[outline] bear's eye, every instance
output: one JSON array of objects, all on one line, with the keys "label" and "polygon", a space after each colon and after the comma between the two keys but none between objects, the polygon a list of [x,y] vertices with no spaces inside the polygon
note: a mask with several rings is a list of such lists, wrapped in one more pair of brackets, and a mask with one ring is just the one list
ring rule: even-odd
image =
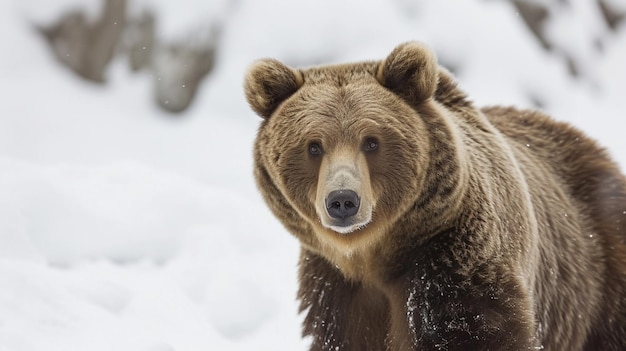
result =
[{"label": "bear's eye", "polygon": [[318,142],[313,142],[309,144],[308,149],[309,154],[313,156],[320,156],[322,153],[322,149]]},{"label": "bear's eye", "polygon": [[378,141],[374,138],[368,138],[365,140],[364,147],[365,151],[373,151],[377,149],[378,147]]}]

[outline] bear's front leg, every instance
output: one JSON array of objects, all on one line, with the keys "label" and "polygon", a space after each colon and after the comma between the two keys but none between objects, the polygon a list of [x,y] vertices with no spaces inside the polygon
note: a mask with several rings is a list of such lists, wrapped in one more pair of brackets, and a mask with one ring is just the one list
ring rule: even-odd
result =
[{"label": "bear's front leg", "polygon": [[404,312],[405,325],[401,327],[398,316],[393,317],[394,322],[392,334],[402,335],[402,328],[408,329],[408,334],[401,338],[393,345],[392,350],[478,350],[532,350],[539,346],[535,336],[534,318],[530,299],[520,283],[512,276],[498,276],[496,272],[482,272],[467,276],[431,269],[431,271],[417,271],[403,281],[404,300],[401,305],[391,309]]},{"label": "bear's front leg", "polygon": [[300,287],[298,295],[301,302],[301,309],[305,314],[303,329],[303,334],[312,337],[311,351],[380,351],[387,350],[385,346],[389,325],[388,301],[381,292],[358,282],[353,282],[346,280],[336,267],[332,265],[325,259],[313,253],[303,250],[300,263]]}]

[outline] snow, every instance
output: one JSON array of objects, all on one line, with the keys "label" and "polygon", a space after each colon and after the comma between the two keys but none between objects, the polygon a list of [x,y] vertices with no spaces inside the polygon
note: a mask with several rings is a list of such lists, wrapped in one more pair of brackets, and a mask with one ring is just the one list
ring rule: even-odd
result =
[{"label": "snow", "polygon": [[[572,122],[605,145],[624,169],[626,165],[625,107],[626,73],[626,25],[611,33],[590,13],[586,0],[576,0],[550,24],[549,34],[558,44],[558,53],[544,52],[507,3],[476,1],[340,1],[296,2],[284,0],[194,1],[137,0],[130,12],[150,8],[159,14],[159,36],[168,39],[183,37],[215,21],[224,23],[215,70],[201,86],[195,104],[182,116],[172,117],[152,104],[150,74],[131,74],[125,62],[118,58],[109,69],[107,86],[87,84],[59,65],[33,27],[53,22],[68,8],[84,9],[92,17],[102,8],[97,0],[15,0],[0,2],[0,42],[4,43],[0,64],[0,227],[0,351],[58,350],[307,350],[307,340],[301,340],[296,300],[298,244],[271,215],[258,194],[252,176],[252,144],[259,121],[245,103],[241,85],[246,66],[255,59],[270,56],[297,66],[385,57],[396,44],[411,39],[423,40],[436,50],[441,61],[455,71],[462,86],[478,104],[513,104],[528,108],[538,101],[557,119]],[[560,53],[569,53],[582,66],[582,76],[572,79]],[[592,48],[599,36],[604,50],[601,54]]]}]

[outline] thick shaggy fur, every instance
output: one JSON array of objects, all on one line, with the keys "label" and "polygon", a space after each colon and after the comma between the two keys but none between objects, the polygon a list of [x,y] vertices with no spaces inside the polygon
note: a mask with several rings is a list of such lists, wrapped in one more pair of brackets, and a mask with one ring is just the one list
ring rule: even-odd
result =
[{"label": "thick shaggy fur", "polygon": [[[260,190],[274,214],[302,243],[299,298],[305,317],[304,334],[312,336],[311,350],[466,350],[626,350],[626,180],[604,150],[578,130],[533,111],[498,107],[477,109],[457,87],[450,75],[437,65],[433,52],[418,43],[408,43],[398,46],[385,60],[296,70],[271,59],[254,63],[246,76],[245,89],[250,106],[263,118],[255,144],[255,175]],[[345,233],[336,232],[327,224],[330,220],[323,204],[329,191],[346,184],[360,196],[362,220]]]}]

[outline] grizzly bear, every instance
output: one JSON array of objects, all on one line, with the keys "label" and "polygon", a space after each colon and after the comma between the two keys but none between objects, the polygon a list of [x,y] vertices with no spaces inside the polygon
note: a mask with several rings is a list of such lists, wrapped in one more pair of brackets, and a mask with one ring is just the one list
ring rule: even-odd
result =
[{"label": "grizzly bear", "polygon": [[433,52],[422,44],[409,42],[396,47],[385,60],[297,69],[268,58],[253,63],[245,79],[245,92],[250,107],[263,118],[254,146],[256,183],[271,211],[301,243],[298,299],[305,314],[303,333],[311,337],[311,350],[626,350],[626,179],[602,147],[576,129],[536,111],[502,107],[476,108],[446,70],[439,66]]}]

